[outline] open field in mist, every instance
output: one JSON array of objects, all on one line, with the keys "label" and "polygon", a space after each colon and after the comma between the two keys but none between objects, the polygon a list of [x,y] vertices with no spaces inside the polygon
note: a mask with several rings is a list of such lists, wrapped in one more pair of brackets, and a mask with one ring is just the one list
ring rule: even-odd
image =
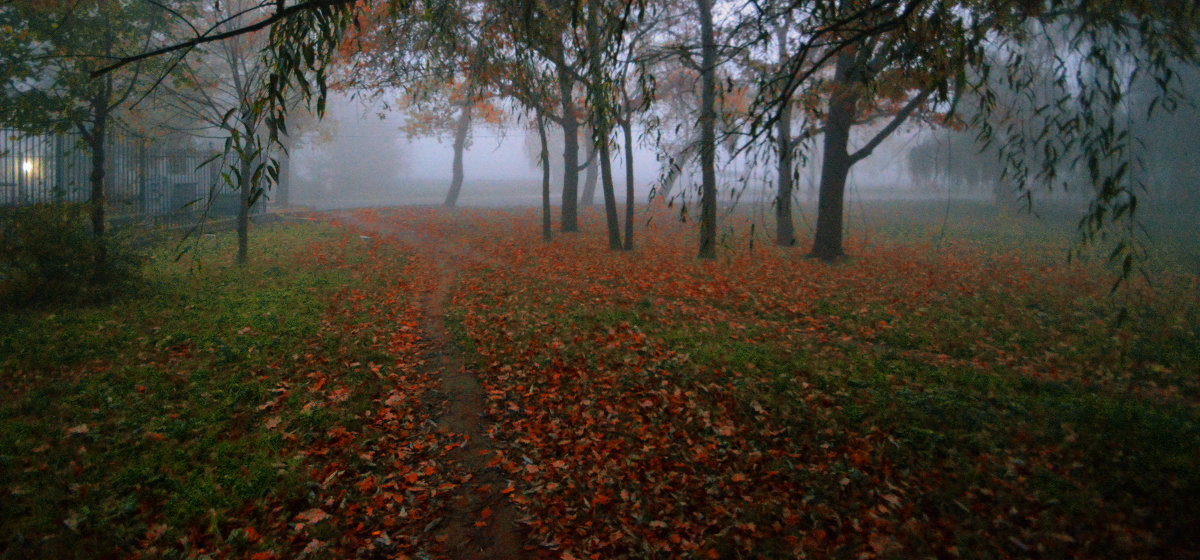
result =
[{"label": "open field in mist", "polygon": [[[542,242],[535,208],[379,208],[306,216],[252,230],[252,264],[236,267],[232,234],[198,237],[181,261],[173,242],[154,249],[146,289],[100,307],[29,310],[4,316],[0,336],[0,470],[6,495],[0,510],[0,548],[6,558],[122,557],[223,558],[459,557],[463,544],[489,542],[498,526],[510,525],[521,558],[638,557],[1188,557],[1200,552],[1196,503],[1200,498],[1200,306],[1196,276],[1159,267],[1152,287],[1136,279],[1111,296],[1112,273],[1094,261],[1065,263],[1072,230],[967,204],[866,203],[850,212],[849,258],[830,265],[772,245],[750,206],[723,217],[722,246],[716,261],[696,260],[694,224],[679,224],[676,209],[641,209],[633,253],[606,251],[599,213],[585,212],[581,232]],[[474,389],[452,388],[442,363],[451,354],[479,383]],[[449,420],[449,409],[470,402],[475,438]],[[456,521],[464,493],[471,495],[471,518]],[[476,466],[460,451],[466,444],[482,446]]]}]

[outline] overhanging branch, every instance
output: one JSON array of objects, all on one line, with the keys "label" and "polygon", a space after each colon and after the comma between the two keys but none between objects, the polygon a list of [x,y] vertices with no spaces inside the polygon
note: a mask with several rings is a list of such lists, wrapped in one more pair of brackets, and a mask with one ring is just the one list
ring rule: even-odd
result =
[{"label": "overhanging branch", "polygon": [[186,41],[173,44],[153,50],[122,58],[113,63],[93,71],[91,77],[98,77],[130,64],[150,58],[186,49],[190,49],[203,44],[219,41],[260,30],[303,12],[318,9],[352,4],[357,0],[307,0],[287,7],[278,4],[275,12],[268,17],[248,25],[222,32],[210,34],[215,28]]}]

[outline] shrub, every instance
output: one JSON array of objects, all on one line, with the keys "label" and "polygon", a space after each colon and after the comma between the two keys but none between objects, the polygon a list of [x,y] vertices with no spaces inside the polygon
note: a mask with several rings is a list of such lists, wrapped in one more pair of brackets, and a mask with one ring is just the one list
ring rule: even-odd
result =
[{"label": "shrub", "polygon": [[[95,302],[110,298],[132,288],[140,272],[141,258],[116,235],[98,238],[92,233],[86,206],[81,204],[45,203],[0,210],[0,307],[13,308],[41,304],[55,304],[66,305]],[[105,257],[102,265],[96,266],[102,250]]]}]

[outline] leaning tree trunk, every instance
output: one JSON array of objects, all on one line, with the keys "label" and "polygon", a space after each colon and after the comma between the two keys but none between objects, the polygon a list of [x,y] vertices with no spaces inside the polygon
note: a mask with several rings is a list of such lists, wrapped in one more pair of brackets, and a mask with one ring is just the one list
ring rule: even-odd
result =
[{"label": "leaning tree trunk", "polygon": [[573,95],[573,87],[574,81],[570,69],[564,66],[558,66],[558,79],[562,109],[562,126],[564,137],[564,150],[563,154],[564,172],[561,219],[561,232],[578,232],[578,171],[579,161],[578,130]]},{"label": "leaning tree trunk", "polygon": [[584,206],[591,206],[595,204],[595,193],[599,175],[599,168],[596,162],[596,148],[595,143],[589,140],[586,145],[585,158],[589,163],[586,167],[583,187],[580,200],[580,204]]},{"label": "leaning tree trunk", "polygon": [[700,153],[702,177],[699,257],[712,259],[716,257],[716,188],[715,165],[715,91],[716,87],[715,72],[716,47],[713,31],[712,0],[697,0],[700,14],[702,48],[701,53],[701,66],[702,86],[700,124]]},{"label": "leaning tree trunk", "polygon": [[790,247],[796,244],[792,210],[793,175],[794,171],[791,134],[791,112],[792,106],[789,101],[782,108],[777,126],[778,176],[778,188],[775,203],[776,225],[776,243],[780,246]]},{"label": "leaning tree trunk", "polygon": [[634,247],[633,238],[634,202],[635,198],[634,193],[633,147],[632,124],[632,114],[627,113],[625,120],[620,124],[623,130],[625,146],[626,190],[626,208],[624,249],[631,252]]},{"label": "leaning tree trunk", "polygon": [[454,142],[454,153],[452,167],[452,181],[444,203],[446,207],[453,208],[456,204],[460,194],[464,176],[463,165],[463,158],[471,122],[472,106],[468,103],[462,107],[457,123]]},{"label": "leaning tree trunk", "polygon": [[844,255],[843,243],[844,194],[848,175],[852,164],[848,149],[850,131],[854,122],[859,94],[856,90],[852,76],[855,54],[844,52],[838,56],[834,82],[830,97],[828,114],[826,119],[822,170],[819,195],[817,225],[812,253],[814,257],[829,261]]},{"label": "leaning tree trunk", "polygon": [[540,161],[542,169],[542,232],[544,241],[550,241],[552,237],[552,231],[550,197],[550,171],[549,150],[543,115],[539,109],[536,116],[536,121],[540,144]]}]

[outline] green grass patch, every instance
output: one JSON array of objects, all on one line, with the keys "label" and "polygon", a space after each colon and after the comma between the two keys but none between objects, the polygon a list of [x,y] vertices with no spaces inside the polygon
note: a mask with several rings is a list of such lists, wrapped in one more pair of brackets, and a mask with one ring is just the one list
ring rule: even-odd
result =
[{"label": "green grass patch", "polygon": [[[313,261],[315,252],[341,262],[360,260],[365,249],[344,242],[344,233],[327,225],[276,225],[254,228],[250,265],[241,268],[231,262],[236,240],[230,233],[189,240],[191,250],[180,260],[174,242],[154,246],[144,272],[149,284],[140,292],[98,307],[32,310],[4,315],[0,328],[0,384],[9,395],[0,408],[0,474],[6,494],[0,504],[0,548],[5,558],[84,558],[125,555],[137,551],[169,557],[197,552],[201,541],[247,550],[270,546],[266,537],[251,544],[246,532],[280,504],[305,504],[308,480],[298,450],[334,426],[352,426],[370,401],[360,394],[336,404],[318,403],[309,373],[321,365],[379,359],[352,339],[320,339],[333,296],[355,278],[349,268]],[[376,375],[350,372],[345,380],[365,395],[377,389]],[[260,520],[244,518],[246,508],[258,504]],[[275,515],[290,516],[288,506]]]}]

